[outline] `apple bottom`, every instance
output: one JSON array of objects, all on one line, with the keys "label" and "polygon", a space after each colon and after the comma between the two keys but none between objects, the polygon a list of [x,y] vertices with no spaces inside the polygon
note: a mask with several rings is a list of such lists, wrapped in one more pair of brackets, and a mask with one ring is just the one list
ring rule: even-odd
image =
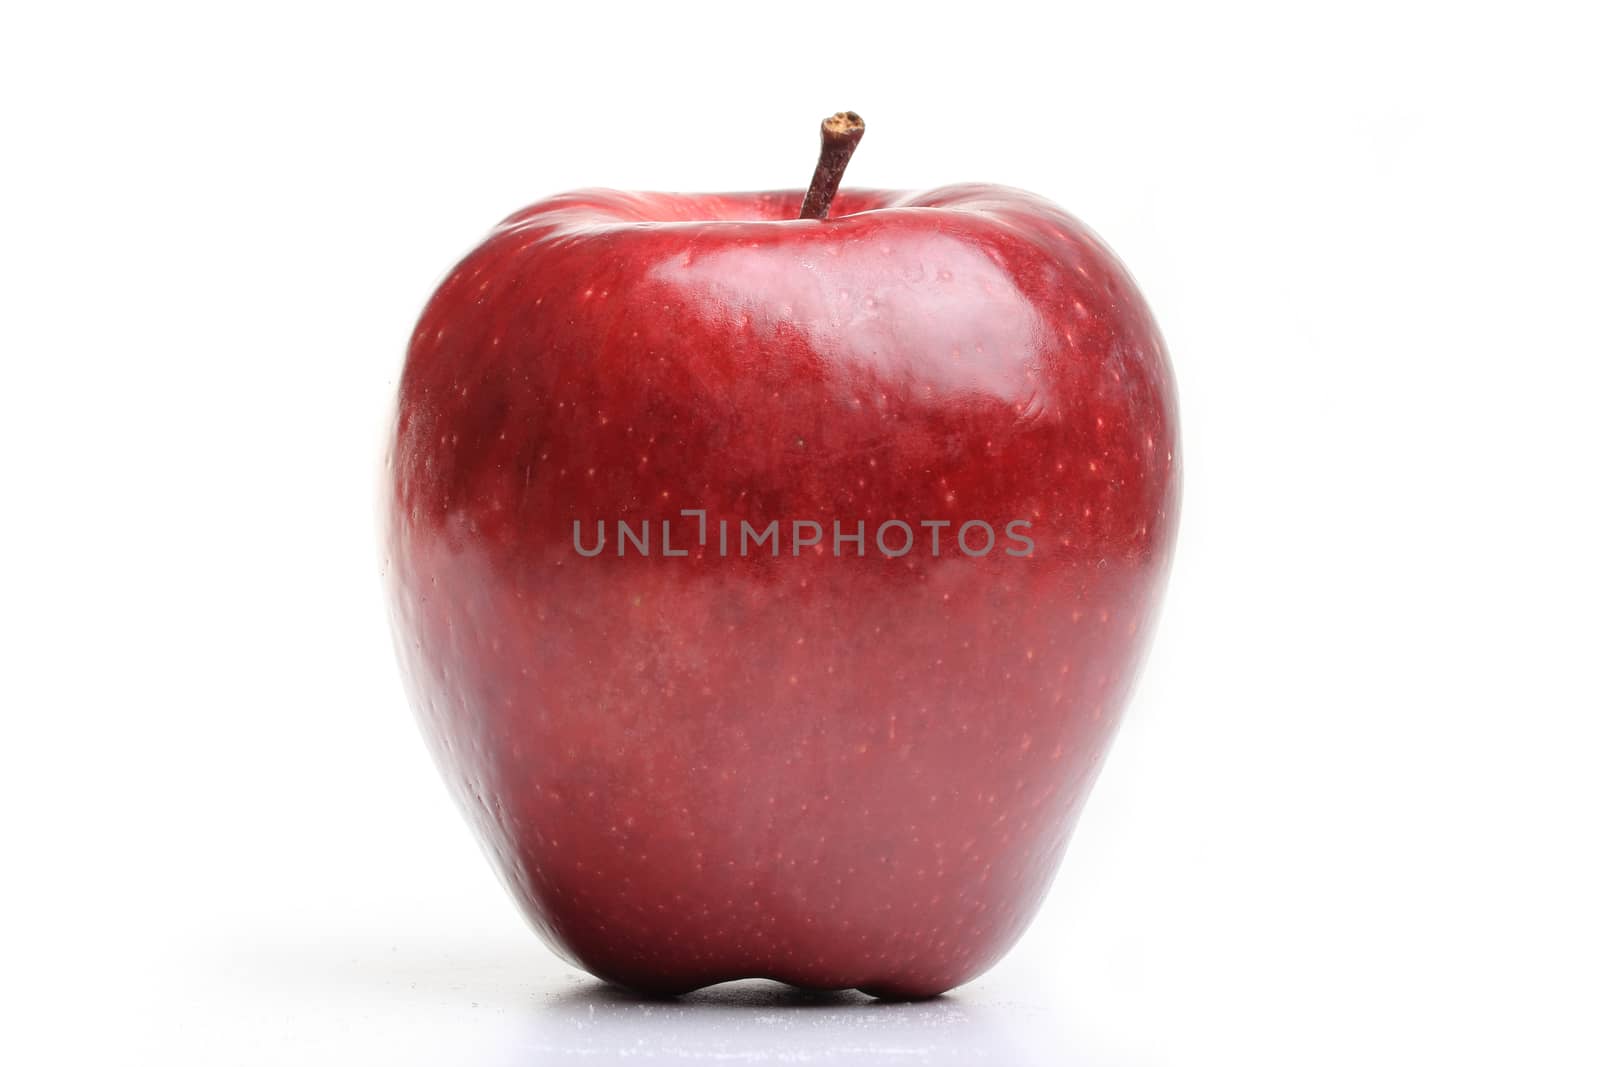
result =
[{"label": "apple bottom", "polygon": [[471,542],[450,549],[442,538],[421,538],[397,555],[397,600],[407,677],[436,757],[502,877],[538,931],[564,957],[606,981],[653,994],[676,994],[736,978],[763,977],[818,991],[853,988],[891,999],[935,996],[982,973],[1012,945],[1038,908],[1113,732],[1143,647],[1153,568],[1137,561],[1081,565],[1069,559],[842,560],[824,557],[753,560],[491,556]]}]

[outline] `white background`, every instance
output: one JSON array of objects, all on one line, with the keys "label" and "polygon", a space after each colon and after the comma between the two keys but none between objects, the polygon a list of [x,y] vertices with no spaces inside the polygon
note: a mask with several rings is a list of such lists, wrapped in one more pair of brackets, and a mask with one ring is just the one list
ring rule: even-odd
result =
[{"label": "white background", "polygon": [[[10,1062],[308,1063],[732,1061],[1174,1064],[1595,1063],[1600,960],[1596,660],[1597,149],[1593,13],[1582,5],[1044,5],[989,3],[956,5],[382,5],[12,5],[1,28],[0,461],[4,463],[5,843],[0,1056]],[[1131,266],[1165,331],[1180,381],[1187,470],[1184,523],[1165,618],[1125,728],[1042,915],[1017,950],[985,978],[933,1005],[885,1008],[840,999],[792,1003],[764,988],[648,1007],[611,996],[554,961],[519,921],[439,785],[398,689],[380,591],[373,507],[387,410],[414,315],[452,262],[511,209],[572,186],[735,190],[804,184],[821,116],[848,107],[870,126],[848,182],[894,188],[988,179],[1042,192],[1094,226]]]}]

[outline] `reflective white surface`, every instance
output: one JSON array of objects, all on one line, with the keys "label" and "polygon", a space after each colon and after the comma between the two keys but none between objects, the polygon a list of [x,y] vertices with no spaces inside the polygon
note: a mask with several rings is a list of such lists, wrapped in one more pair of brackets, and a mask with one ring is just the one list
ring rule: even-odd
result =
[{"label": "reflective white surface", "polygon": [[337,938],[316,943],[236,945],[216,960],[212,977],[166,992],[184,1002],[186,1041],[150,1030],[143,1052],[198,1057],[226,1050],[228,1062],[281,1062],[308,1055],[317,1062],[450,1063],[531,1067],[544,1064],[635,1064],[643,1062],[998,1064],[1021,1066],[1107,1061],[1076,1056],[1061,1013],[1037,983],[1020,990],[1003,980],[986,979],[945,997],[917,1003],[885,1003],[857,993],[806,993],[767,981],[739,981],[670,1000],[636,996],[565,969],[533,942],[531,934],[471,952],[440,943],[399,946]]}]

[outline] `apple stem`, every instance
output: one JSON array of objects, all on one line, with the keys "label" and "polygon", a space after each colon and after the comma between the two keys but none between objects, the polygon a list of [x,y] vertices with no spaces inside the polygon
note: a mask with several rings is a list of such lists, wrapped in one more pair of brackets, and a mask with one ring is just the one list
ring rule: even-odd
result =
[{"label": "apple stem", "polygon": [[826,220],[834,196],[838,190],[845,170],[864,133],[865,125],[860,116],[853,112],[840,112],[822,121],[822,145],[818,161],[799,216],[802,219]]}]

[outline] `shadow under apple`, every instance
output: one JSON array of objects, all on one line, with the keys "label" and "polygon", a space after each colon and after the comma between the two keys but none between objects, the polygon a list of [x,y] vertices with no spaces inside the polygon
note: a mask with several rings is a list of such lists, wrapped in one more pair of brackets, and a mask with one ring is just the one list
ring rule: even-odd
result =
[{"label": "shadow under apple", "polygon": [[342,935],[311,942],[232,945],[225,958],[209,960],[212,980],[245,990],[299,1027],[312,1032],[315,1020],[338,1024],[354,1042],[378,1049],[400,1041],[417,1062],[432,1062],[446,1052],[452,1062],[527,1067],[549,1064],[635,1064],[643,1062],[1003,1064],[1012,1067],[1061,1064],[1073,1059],[1056,1013],[1037,1001],[992,1000],[992,993],[975,987],[928,1000],[905,1002],[883,1001],[856,991],[817,992],[759,979],[734,981],[668,999],[635,993],[575,973],[522,947],[425,939],[370,939]]},{"label": "shadow under apple", "polygon": [[[1060,1063],[1049,1047],[1020,1047],[991,1010],[964,1002],[958,994],[915,1002],[885,1002],[855,991],[815,993],[764,980],[745,980],[714,986],[675,998],[654,998],[594,982],[544,1000],[534,1011],[528,1036],[508,1062],[527,1064],[561,1063],[620,1064],[654,1058],[669,1061],[967,1064],[988,1062],[1011,1065]],[[1042,1020],[1019,1021],[1033,1031]]]}]

